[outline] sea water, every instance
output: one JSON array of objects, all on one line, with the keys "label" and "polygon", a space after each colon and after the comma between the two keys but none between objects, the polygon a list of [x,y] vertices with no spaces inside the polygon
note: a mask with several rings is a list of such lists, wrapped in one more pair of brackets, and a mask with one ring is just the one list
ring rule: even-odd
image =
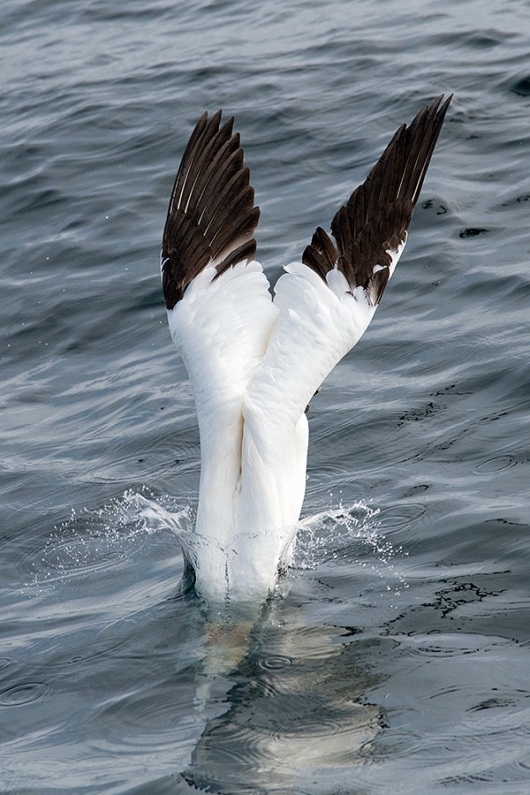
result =
[{"label": "sea water", "polygon": [[[197,792],[314,795],[429,795],[434,792],[527,795],[530,785],[530,599],[529,595],[530,365],[530,114],[529,5],[525,0],[367,1],[218,0],[192,3],[152,0],[4,0],[0,12],[2,71],[0,143],[2,159],[1,224],[0,791],[3,795],[155,795]],[[159,278],[159,247],[171,185],[188,136],[203,110],[235,115],[259,206],[258,255],[272,283],[366,176],[395,130],[441,93],[455,92],[415,214],[407,247],[372,324],[358,346],[336,367],[311,403],[307,492],[293,566],[255,622],[239,623],[208,614],[186,575],[181,546],[193,531],[199,480],[199,437],[190,383],[169,338]]]}]

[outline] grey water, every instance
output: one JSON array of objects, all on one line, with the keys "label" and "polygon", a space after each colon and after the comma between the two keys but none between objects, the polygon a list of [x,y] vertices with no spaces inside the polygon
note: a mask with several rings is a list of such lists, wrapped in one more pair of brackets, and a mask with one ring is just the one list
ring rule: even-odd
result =
[{"label": "grey water", "polygon": [[[530,4],[525,0],[411,0],[263,0],[127,0],[4,0],[0,7],[1,84],[0,451],[0,794],[5,795],[158,795],[200,792],[317,795],[457,794],[526,795],[530,790],[530,417]],[[168,334],[159,278],[159,245],[174,173],[193,125],[204,110],[235,114],[261,213],[257,253],[272,283],[365,177],[395,130],[441,93],[455,93],[418,205],[405,252],[366,336],[331,374],[311,404],[307,492],[293,566],[255,624],[231,624],[208,613],[186,579],[179,540],[192,530],[198,495],[199,439],[191,387]]]}]

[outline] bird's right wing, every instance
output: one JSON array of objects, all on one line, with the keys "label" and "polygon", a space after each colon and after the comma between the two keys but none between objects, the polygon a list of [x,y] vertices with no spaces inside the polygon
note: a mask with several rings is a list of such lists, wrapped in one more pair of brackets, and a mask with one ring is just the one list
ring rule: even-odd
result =
[{"label": "bird's right wing", "polygon": [[442,104],[442,96],[421,110],[410,125],[400,127],[363,184],[354,191],[347,203],[336,213],[331,226],[334,243],[322,228],[317,228],[310,245],[305,249],[301,262],[290,264],[276,285],[274,302],[280,311],[260,371],[250,384],[245,406],[245,423],[256,449],[268,459],[267,467],[275,467],[280,474],[286,446],[310,399],[333,367],[358,341],[368,326],[405,245],[409,225],[451,97]]}]

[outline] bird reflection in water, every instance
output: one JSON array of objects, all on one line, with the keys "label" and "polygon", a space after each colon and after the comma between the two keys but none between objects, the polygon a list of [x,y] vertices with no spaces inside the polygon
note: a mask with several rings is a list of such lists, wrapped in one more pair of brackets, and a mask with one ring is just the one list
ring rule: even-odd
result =
[{"label": "bird reflection in water", "polygon": [[312,778],[317,770],[339,786],[349,774],[347,768],[368,762],[373,754],[373,743],[384,722],[383,711],[378,705],[367,703],[365,694],[378,680],[365,663],[366,642],[356,640],[353,629],[323,625],[307,626],[298,606],[271,599],[261,620],[254,624],[246,622],[225,626],[210,623],[206,630],[206,651],[197,687],[196,709],[206,718],[206,724],[193,752],[190,765],[182,776],[196,788],[218,793],[291,792]]}]

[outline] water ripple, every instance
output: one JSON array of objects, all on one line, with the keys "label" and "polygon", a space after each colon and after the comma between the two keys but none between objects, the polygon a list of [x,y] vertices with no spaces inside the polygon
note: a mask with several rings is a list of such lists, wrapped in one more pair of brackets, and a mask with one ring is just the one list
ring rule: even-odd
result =
[{"label": "water ripple", "polygon": [[514,456],[505,454],[505,455],[496,456],[488,459],[475,466],[475,471],[479,473],[492,473],[513,467],[517,464],[517,460]]},{"label": "water ripple", "polygon": [[0,706],[10,707],[15,706],[21,706],[33,703],[47,695],[49,691],[49,686],[42,682],[24,682],[0,691]]},{"label": "water ripple", "polygon": [[[5,714],[0,778],[5,792],[106,791],[138,795],[192,791],[179,775],[222,795],[425,792],[477,790],[493,795],[520,795],[528,790],[530,630],[529,565],[530,397],[529,252],[530,161],[528,36],[530,9],[526,0],[432,3],[250,0],[200,2],[76,0],[7,0],[0,5],[0,36],[6,68],[2,88],[0,223],[3,243],[0,279],[1,437],[0,563],[2,703]],[[174,172],[193,125],[204,110],[235,114],[261,213],[258,254],[273,281],[286,263],[300,257],[318,224],[327,228],[338,207],[368,173],[395,129],[441,92],[456,92],[415,211],[408,246],[367,334],[327,378],[308,415],[311,428],[307,495],[294,564],[253,628],[232,627],[231,644],[220,652],[189,582],[176,597],[199,488],[199,435],[189,380],[169,336],[159,277],[158,248]]]}]

